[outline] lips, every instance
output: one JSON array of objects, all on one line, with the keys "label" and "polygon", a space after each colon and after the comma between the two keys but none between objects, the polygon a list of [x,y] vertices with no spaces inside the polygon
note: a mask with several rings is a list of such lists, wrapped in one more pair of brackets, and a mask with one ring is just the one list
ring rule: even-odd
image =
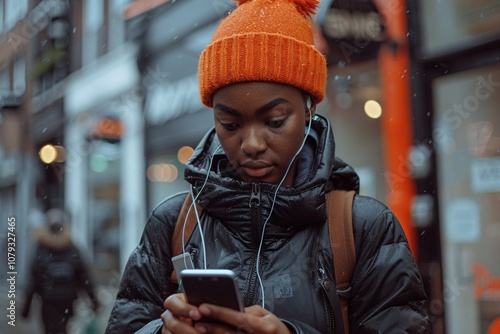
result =
[{"label": "lips", "polygon": [[272,171],[273,166],[267,163],[263,162],[246,162],[248,163],[241,164],[241,167],[246,174],[251,177],[259,178],[264,176],[268,174]]}]

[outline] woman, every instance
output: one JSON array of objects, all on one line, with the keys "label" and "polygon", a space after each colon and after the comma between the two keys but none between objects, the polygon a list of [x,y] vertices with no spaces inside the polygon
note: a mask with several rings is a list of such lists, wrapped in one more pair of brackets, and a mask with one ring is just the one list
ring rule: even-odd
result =
[{"label": "woman", "polygon": [[[248,0],[239,2],[239,7],[221,22],[210,43],[200,56],[199,77],[201,98],[204,104],[213,108],[215,126],[201,142],[187,165],[185,178],[192,186],[192,195],[203,208],[199,221],[204,230],[195,229],[186,245],[196,268],[225,268],[235,271],[245,306],[245,313],[207,304],[196,307],[187,303],[175,284],[170,281],[172,270],[171,251],[172,233],[186,194],[175,195],[158,205],[149,218],[139,245],[129,260],[108,326],[107,333],[128,333],[140,329],[153,333],[341,333],[343,328],[336,291],[323,289],[320,280],[334,282],[334,271],[325,204],[325,193],[333,189],[358,190],[358,178],[353,169],[335,157],[333,136],[328,120],[315,114],[315,105],[325,97],[326,60],[314,47],[312,32],[307,16],[315,12],[316,0]],[[425,297],[420,276],[398,221],[387,207],[374,199],[357,195],[353,204],[353,224],[357,261],[351,284],[352,294],[349,303],[349,325],[351,333],[429,333],[429,324],[423,308]],[[204,315],[224,321],[224,326],[197,322]],[[150,321],[161,316],[161,320],[145,325]]]}]

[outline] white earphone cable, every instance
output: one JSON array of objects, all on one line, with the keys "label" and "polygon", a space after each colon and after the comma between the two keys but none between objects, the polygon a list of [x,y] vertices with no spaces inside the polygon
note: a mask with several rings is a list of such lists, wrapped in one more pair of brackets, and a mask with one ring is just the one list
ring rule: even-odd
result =
[{"label": "white earphone cable", "polygon": [[307,130],[303,141],[300,147],[295,154],[290,163],[283,177],[280,182],[277,186],[273,198],[273,200],[270,211],[263,225],[261,237],[258,250],[256,264],[256,272],[261,290],[262,302],[262,307],[265,308],[265,292],[264,287],[261,276],[259,271],[260,259],[260,255],[263,243],[265,232],[266,227],[269,220],[273,212],[275,204],[278,191],[285,179],[288,174],[291,167],[294,161],[301,151],[303,149],[311,128],[312,118],[311,114]]},{"label": "white earphone cable", "polygon": [[[281,180],[277,186],[273,197],[273,201],[268,215],[263,225],[261,237],[257,254],[256,267],[256,272],[261,290],[262,302],[262,307],[265,308],[265,290],[259,270],[261,249],[262,249],[266,226],[273,212],[278,192],[289,172],[293,163],[303,148],[309,135],[313,116],[310,114],[310,120],[303,140],[301,145],[291,160]],[[201,188],[197,195],[195,197],[193,191],[193,186],[191,185],[189,193],[192,199],[192,201],[185,218],[182,231],[182,252],[185,253],[185,242],[184,235],[188,217],[190,212],[194,207],[197,225],[200,231],[203,253],[203,257],[204,269],[207,269],[206,250],[203,229],[200,220],[198,211],[195,203],[207,184],[210,170],[212,166],[214,157],[216,153],[222,146],[218,145],[211,157],[209,166],[207,171],[207,175]]]},{"label": "white earphone cable", "polygon": [[[201,240],[202,244],[204,269],[207,269],[206,253],[206,249],[205,244],[204,235],[197,208],[195,204],[198,198],[201,194],[205,187],[208,181],[209,175],[213,162],[214,157],[217,152],[221,147],[220,143],[215,150],[211,157],[209,166],[207,170],[207,174],[203,184],[200,190],[195,197],[193,191],[193,186],[191,185],[189,193],[192,199],[192,203],[188,209],[183,225],[182,234],[182,253],[186,253],[185,246],[185,241],[184,237],[185,233],[185,229],[187,224],[187,220],[189,216],[191,209],[195,208],[194,209],[196,220],[197,225],[200,231]],[[186,268],[187,266],[186,261],[184,264]]]}]

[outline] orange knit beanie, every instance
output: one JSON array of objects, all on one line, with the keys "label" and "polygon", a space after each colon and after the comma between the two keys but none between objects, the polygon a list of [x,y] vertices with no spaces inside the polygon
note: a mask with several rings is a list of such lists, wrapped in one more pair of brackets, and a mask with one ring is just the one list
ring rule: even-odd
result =
[{"label": "orange knit beanie", "polygon": [[299,88],[312,96],[317,104],[324,98],[326,85],[326,61],[324,56],[315,48],[312,27],[306,16],[314,14],[319,0],[237,0],[238,6],[232,13],[222,20],[214,34],[210,43],[201,54],[198,69],[200,92],[202,103],[209,107],[213,107],[213,94],[220,88],[233,83],[253,81],[262,81],[286,84]]}]

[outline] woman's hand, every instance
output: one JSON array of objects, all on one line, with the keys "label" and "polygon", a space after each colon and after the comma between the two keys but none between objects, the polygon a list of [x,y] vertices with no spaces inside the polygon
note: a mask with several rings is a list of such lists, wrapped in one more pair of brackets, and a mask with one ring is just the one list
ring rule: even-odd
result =
[{"label": "woman's hand", "polygon": [[[231,309],[210,304],[203,304],[198,307],[186,303],[185,298],[183,294],[175,294],[170,296],[165,300],[164,305],[167,310],[161,316],[163,323],[162,334],[173,334],[177,333],[190,334],[206,333],[223,334],[235,333],[236,334],[248,333],[263,334],[290,334],[288,328],[272,313],[257,305],[245,308],[245,312],[239,312]],[[205,316],[220,320],[228,325],[199,322],[193,325],[193,321],[200,320],[202,316]]]},{"label": "woman's hand", "polygon": [[267,334],[292,334],[281,320],[272,313],[257,305],[245,308],[245,312],[240,312],[227,308],[209,304],[202,304],[198,309],[200,314],[204,316],[208,316],[222,321],[228,324],[228,326],[205,323],[195,323],[194,328],[200,333],[207,333],[222,334],[231,333],[240,334],[244,333]]},{"label": "woman's hand", "polygon": [[184,295],[181,293],[170,295],[165,301],[164,306],[167,310],[162,314],[161,318],[163,323],[162,334],[173,334],[177,333],[194,334],[200,333],[194,329],[192,324],[192,320],[200,320],[201,315],[197,307],[186,303]]}]

